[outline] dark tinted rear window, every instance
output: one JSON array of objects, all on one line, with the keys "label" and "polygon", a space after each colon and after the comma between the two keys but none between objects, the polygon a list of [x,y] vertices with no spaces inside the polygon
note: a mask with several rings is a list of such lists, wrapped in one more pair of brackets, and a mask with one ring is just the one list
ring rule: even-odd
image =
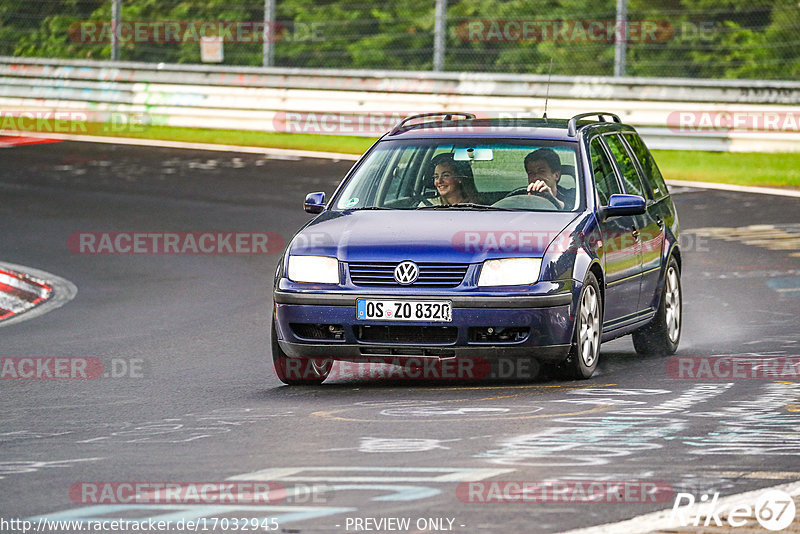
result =
[{"label": "dark tinted rear window", "polygon": [[600,138],[599,137],[592,140],[590,147],[590,156],[592,164],[595,186],[600,204],[604,206],[608,204],[609,199],[612,194],[617,194],[621,192],[615,176],[612,164],[603,149]]},{"label": "dark tinted rear window", "polygon": [[668,194],[668,190],[662,175],[654,159],[642,140],[638,135],[630,133],[623,134],[637,157],[645,174],[645,179],[649,182],[654,198],[658,199],[662,198]]},{"label": "dark tinted rear window", "polygon": [[646,197],[644,190],[639,177],[639,174],[633,161],[628,152],[622,139],[617,134],[604,136],[608,146],[617,163],[623,179],[625,189],[627,193]]}]

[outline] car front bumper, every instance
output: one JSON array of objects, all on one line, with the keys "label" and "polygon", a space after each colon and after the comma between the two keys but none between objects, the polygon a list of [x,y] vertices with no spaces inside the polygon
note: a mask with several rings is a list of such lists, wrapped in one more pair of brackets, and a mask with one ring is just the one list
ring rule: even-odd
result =
[{"label": "car front bumper", "polygon": [[[547,295],[477,296],[447,294],[391,295],[392,298],[415,300],[448,300],[452,302],[452,321],[448,323],[405,321],[366,321],[356,319],[356,300],[362,298],[387,298],[386,294],[362,294],[354,295],[339,293],[274,291],[275,323],[280,348],[290,357],[330,358],[347,361],[383,361],[387,358],[438,358],[467,357],[491,359],[529,357],[544,361],[561,361],[568,355],[574,328],[574,303],[580,291],[580,284],[573,283],[569,291]],[[335,326],[337,339],[311,337],[297,325],[318,325],[320,333],[330,326]],[[513,339],[501,340],[496,339],[484,340],[475,332],[484,332],[488,327],[496,331],[519,332]],[[368,330],[383,333],[381,339],[363,335]],[[430,331],[438,333],[431,339],[423,334]],[[448,331],[446,336],[437,335],[441,331]]]}]

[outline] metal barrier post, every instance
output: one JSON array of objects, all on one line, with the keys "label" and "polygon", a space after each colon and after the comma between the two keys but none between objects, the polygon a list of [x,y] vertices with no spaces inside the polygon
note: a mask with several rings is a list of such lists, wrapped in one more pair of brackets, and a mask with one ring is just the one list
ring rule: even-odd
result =
[{"label": "metal barrier post", "polygon": [[436,0],[435,14],[434,43],[433,71],[440,72],[444,70],[445,41],[446,35],[446,20],[447,0]]},{"label": "metal barrier post", "polygon": [[119,26],[121,19],[121,0],[113,0],[112,5],[112,32],[111,41],[112,45],[111,50],[111,61],[118,61],[120,57]]},{"label": "metal barrier post", "polygon": [[625,76],[626,68],[626,48],[628,35],[627,20],[627,0],[617,0],[616,28],[615,29],[615,51],[614,76],[618,77]]},{"label": "metal barrier post", "polygon": [[276,0],[265,0],[264,9],[264,15],[263,50],[263,58],[262,65],[266,67],[274,65],[274,33],[277,27],[275,20],[275,4]]}]

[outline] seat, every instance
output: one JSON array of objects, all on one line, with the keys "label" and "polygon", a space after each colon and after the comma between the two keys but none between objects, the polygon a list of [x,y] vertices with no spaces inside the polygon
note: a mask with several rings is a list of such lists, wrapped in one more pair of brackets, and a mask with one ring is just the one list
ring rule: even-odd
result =
[{"label": "seat", "polygon": [[568,189],[574,189],[576,186],[576,170],[574,165],[568,165],[562,164],[561,169],[561,177],[558,184],[558,187],[562,187]]}]

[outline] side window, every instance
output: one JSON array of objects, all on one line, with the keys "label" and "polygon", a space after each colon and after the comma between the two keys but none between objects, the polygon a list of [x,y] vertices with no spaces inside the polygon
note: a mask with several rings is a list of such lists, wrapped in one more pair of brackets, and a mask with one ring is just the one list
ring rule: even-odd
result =
[{"label": "side window", "polygon": [[401,192],[405,183],[407,183],[410,172],[410,164],[412,158],[419,150],[406,150],[401,153],[399,158],[392,167],[391,174],[384,198],[384,202],[395,200],[402,196]]},{"label": "side window", "polygon": [[608,146],[616,161],[622,176],[625,189],[627,193],[646,197],[636,168],[634,163],[626,149],[623,141],[617,134],[604,136]]},{"label": "side window", "polygon": [[666,196],[668,192],[664,179],[653,157],[638,134],[626,133],[624,136],[633,150],[638,160],[645,175],[644,179],[648,180],[655,199],[660,199]]},{"label": "side window", "polygon": [[609,199],[612,194],[617,194],[621,192],[614,173],[613,167],[603,148],[599,137],[593,140],[590,145],[590,155],[594,177],[596,191],[601,205],[607,205]]}]

